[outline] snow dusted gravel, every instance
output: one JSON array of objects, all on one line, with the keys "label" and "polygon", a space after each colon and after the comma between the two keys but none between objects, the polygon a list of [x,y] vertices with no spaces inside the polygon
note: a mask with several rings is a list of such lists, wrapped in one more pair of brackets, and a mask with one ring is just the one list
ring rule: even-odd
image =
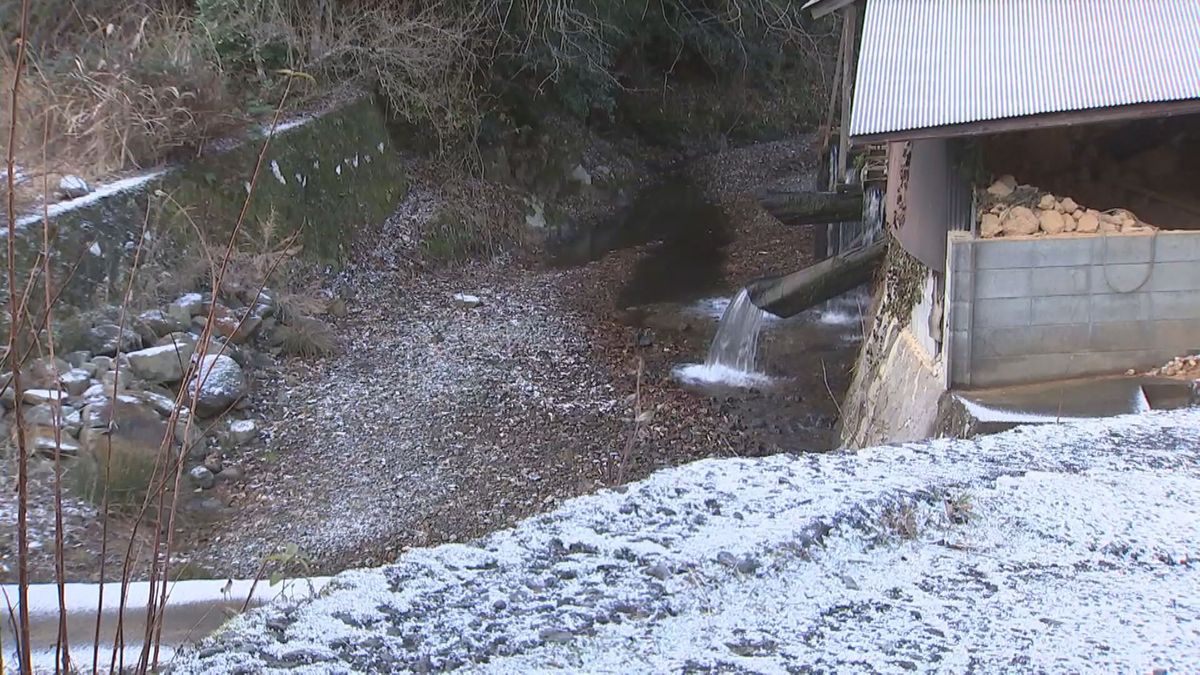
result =
[{"label": "snow dusted gravel", "polygon": [[969,441],[944,440],[842,454],[779,455],[760,459],[713,459],[659,472],[624,489],[573,499],[552,512],[475,542],[409,551],[391,566],[344,572],[315,600],[296,606],[274,605],[242,616],[174,665],[174,673],[338,673],[461,670],[498,673],[567,672],[1152,672],[1196,672],[1200,658],[1200,411],[1190,410],[1027,428]]}]

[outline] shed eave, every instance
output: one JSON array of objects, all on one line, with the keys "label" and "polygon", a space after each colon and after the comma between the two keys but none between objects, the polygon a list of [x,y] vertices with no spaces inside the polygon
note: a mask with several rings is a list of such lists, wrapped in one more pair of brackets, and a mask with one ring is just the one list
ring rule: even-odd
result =
[{"label": "shed eave", "polygon": [[1176,101],[1150,103],[1041,114],[921,128],[862,134],[852,134],[851,139],[855,145],[934,138],[966,137],[1037,129],[1165,117],[1200,113],[1200,97]]}]

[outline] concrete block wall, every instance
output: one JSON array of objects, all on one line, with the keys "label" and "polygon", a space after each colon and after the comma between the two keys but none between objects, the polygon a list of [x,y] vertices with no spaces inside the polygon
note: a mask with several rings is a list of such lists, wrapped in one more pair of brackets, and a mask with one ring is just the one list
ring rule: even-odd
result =
[{"label": "concrete block wall", "polygon": [[1200,349],[1200,231],[1161,231],[1150,233],[980,240],[960,232],[950,232],[947,253],[946,323],[948,340],[950,386],[977,387],[1026,383],[1153,367],[1181,354]]}]

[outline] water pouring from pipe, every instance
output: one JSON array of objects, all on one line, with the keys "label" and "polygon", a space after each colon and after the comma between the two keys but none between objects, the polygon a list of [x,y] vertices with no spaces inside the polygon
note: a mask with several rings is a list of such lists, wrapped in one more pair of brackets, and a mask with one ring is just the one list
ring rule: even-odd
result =
[{"label": "water pouring from pipe", "polygon": [[682,380],[698,383],[721,384],[744,387],[766,384],[770,378],[756,370],[757,362],[758,340],[769,314],[752,303],[748,290],[742,289],[729,304],[722,315],[704,364],[693,364],[680,367],[676,372]]}]

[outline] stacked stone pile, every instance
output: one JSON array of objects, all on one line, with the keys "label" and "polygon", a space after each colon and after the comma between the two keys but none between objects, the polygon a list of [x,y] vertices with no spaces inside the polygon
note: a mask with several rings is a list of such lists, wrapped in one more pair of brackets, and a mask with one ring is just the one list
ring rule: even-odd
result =
[{"label": "stacked stone pile", "polygon": [[1028,185],[1019,185],[1011,175],[1006,175],[994,182],[985,192],[979,223],[979,233],[984,238],[1072,234],[1107,234],[1149,232],[1156,228],[1141,221],[1132,213],[1124,209],[1114,209],[1103,212],[1083,206],[1070,197],[1059,197]]},{"label": "stacked stone pile", "polygon": [[212,313],[213,328],[206,351],[200,343],[212,309],[209,296],[190,292],[161,308],[123,317],[115,307],[89,312],[75,351],[28,360],[21,370],[21,391],[16,391],[7,358],[0,358],[0,438],[16,435],[15,402],[20,397],[29,453],[51,460],[57,452],[68,463],[87,459],[99,465],[153,465],[165,444],[183,460],[194,488],[207,489],[224,480],[238,480],[240,472],[225,461],[225,453],[259,439],[258,424],[249,417],[249,381],[247,370],[270,357],[254,349],[254,340],[270,345],[276,307],[269,295],[256,295],[250,305],[225,296]]}]

